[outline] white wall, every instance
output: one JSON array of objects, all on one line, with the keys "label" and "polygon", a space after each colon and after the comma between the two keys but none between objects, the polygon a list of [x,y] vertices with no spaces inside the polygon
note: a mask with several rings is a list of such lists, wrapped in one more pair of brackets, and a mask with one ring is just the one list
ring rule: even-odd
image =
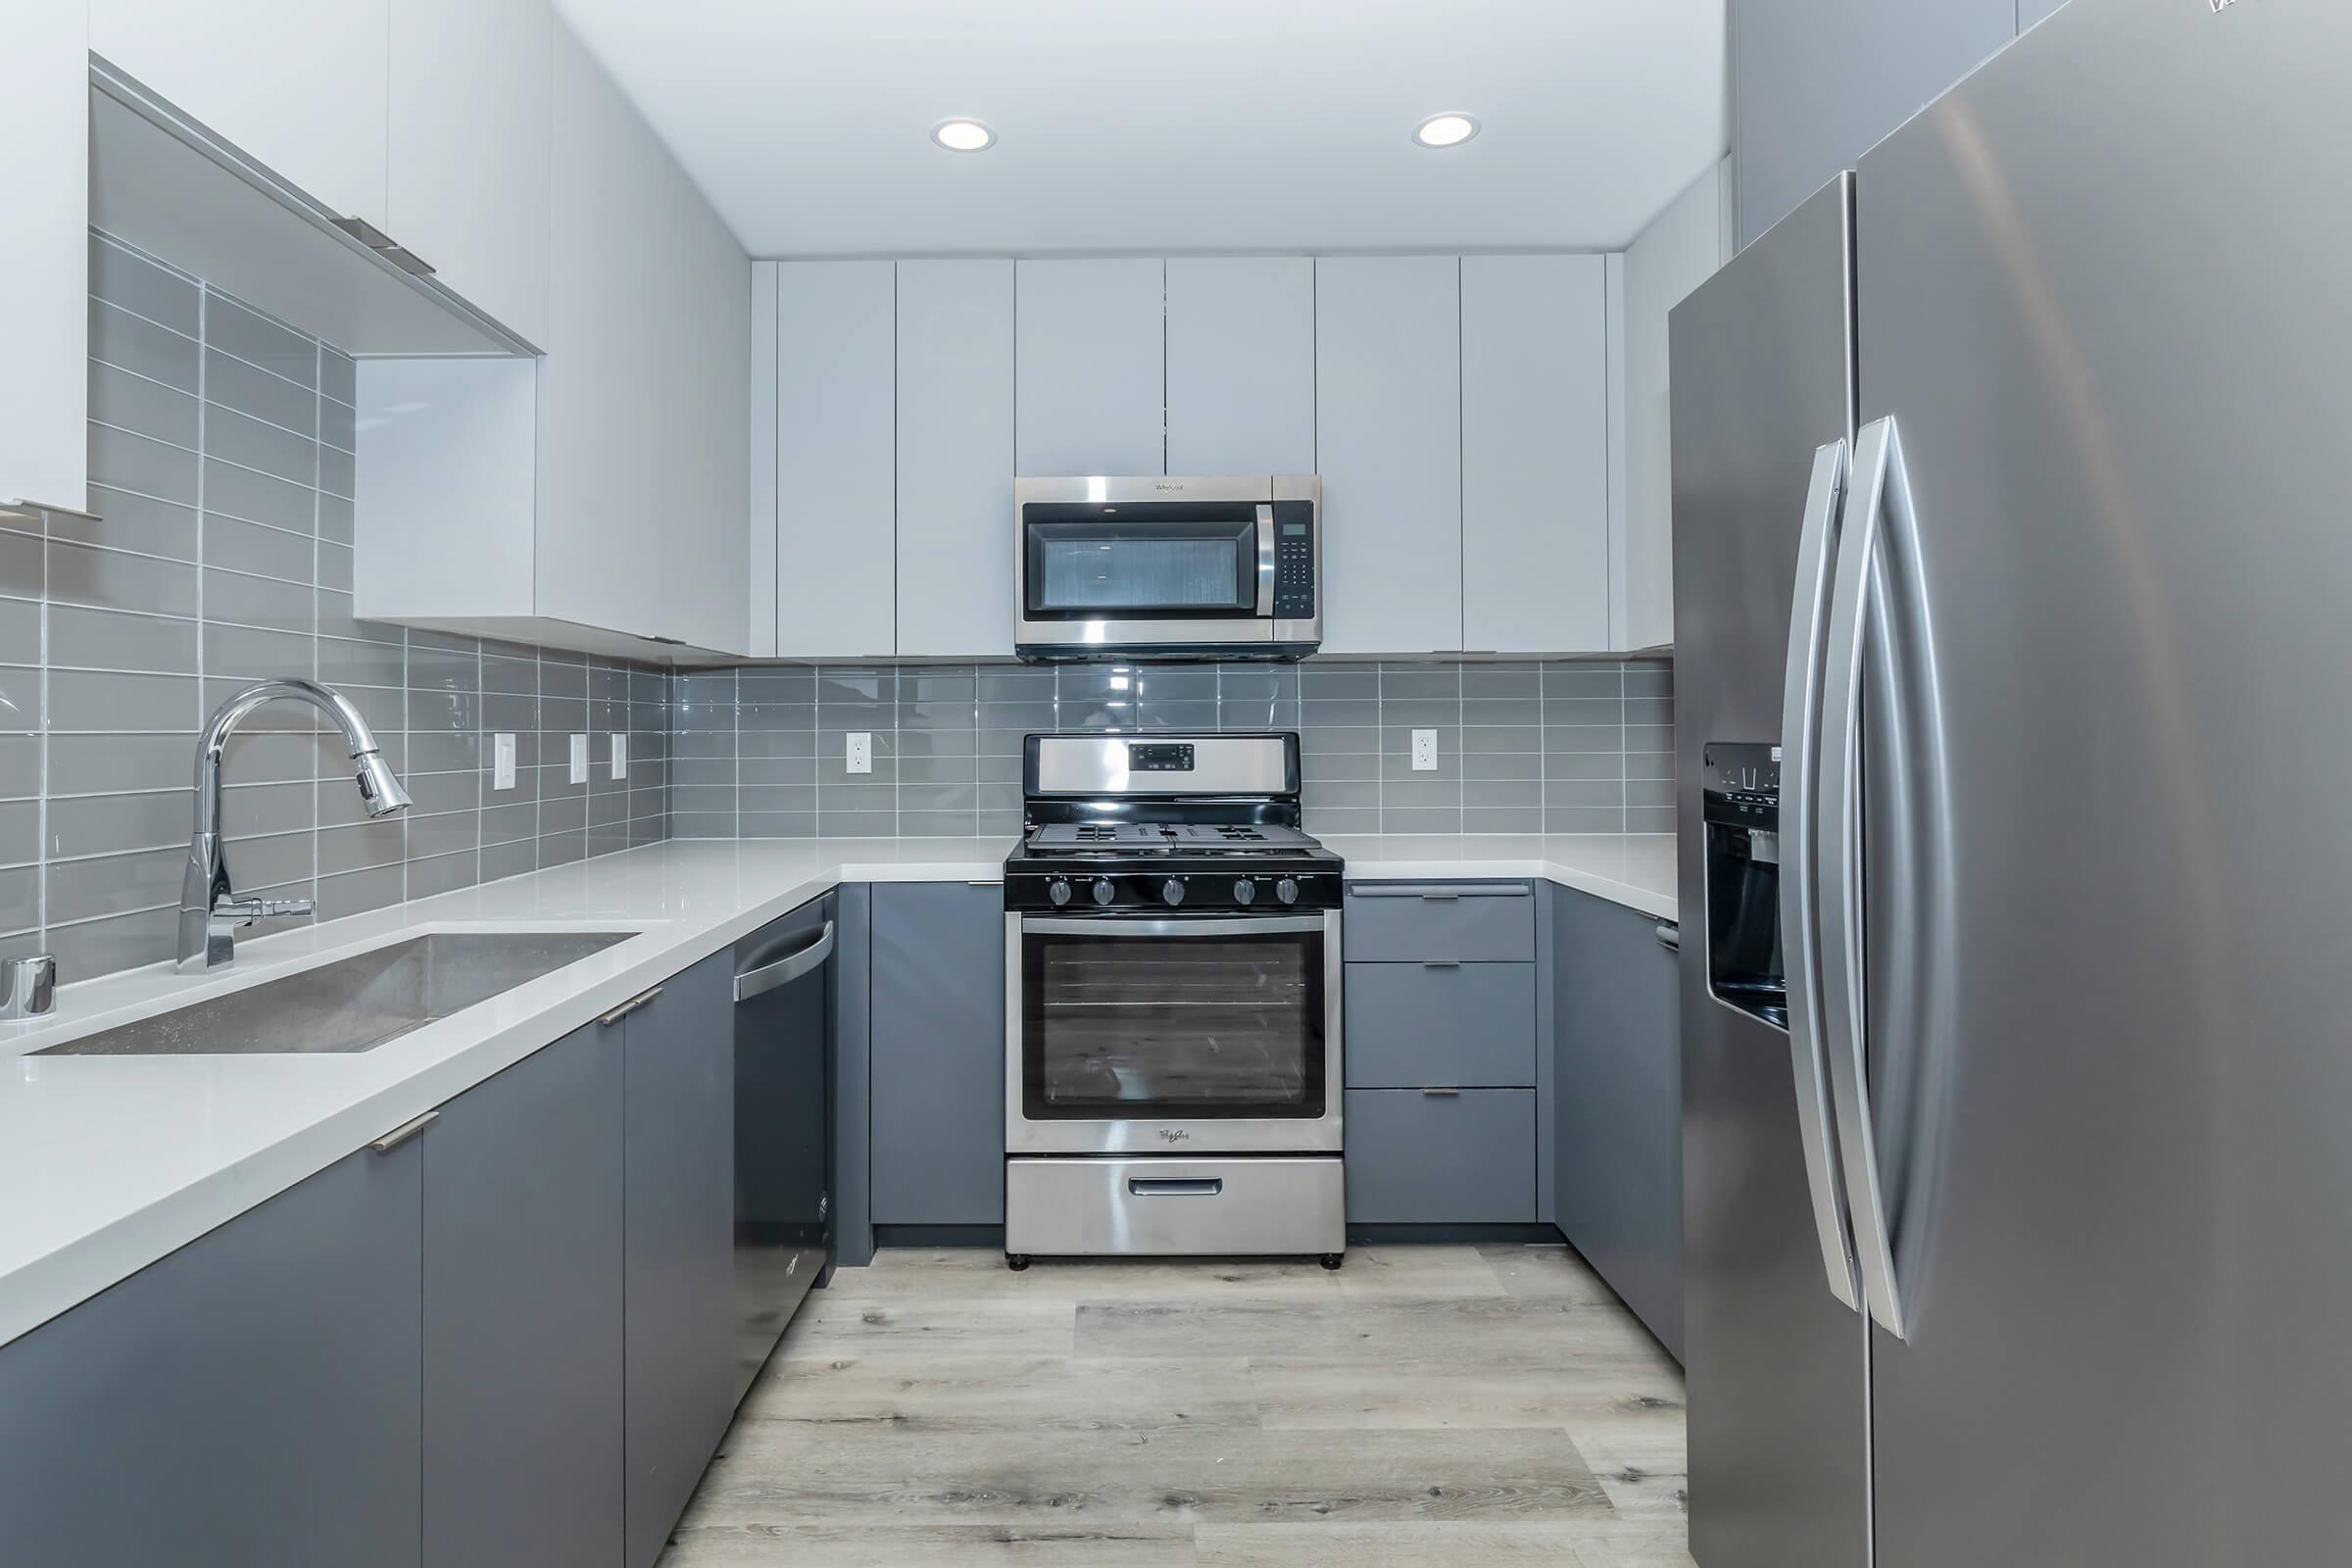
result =
[{"label": "white wall", "polygon": [[1727,214],[1731,175],[1729,159],[1706,172],[1660,215],[1627,252],[1623,270],[1626,551],[1623,605],[1617,611],[1618,647],[1643,649],[1671,644],[1673,601],[1671,511],[1672,465],[1669,383],[1669,312],[1727,261],[1733,247]]}]

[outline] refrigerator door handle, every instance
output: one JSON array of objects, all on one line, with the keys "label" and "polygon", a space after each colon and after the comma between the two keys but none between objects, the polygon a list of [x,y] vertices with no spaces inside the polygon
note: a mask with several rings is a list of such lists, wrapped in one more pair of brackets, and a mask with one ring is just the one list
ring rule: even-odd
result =
[{"label": "refrigerator door handle", "polygon": [[1861,710],[1869,588],[1885,530],[1882,525],[1889,485],[1902,485],[1900,448],[1891,416],[1870,423],[1859,432],[1846,494],[1831,611],[1821,726],[1817,860],[1820,904],[1822,1012],[1840,1158],[1866,1302],[1872,1318],[1898,1340],[1907,1339],[1879,1167],[1876,1135],[1869,1095],[1863,929]]},{"label": "refrigerator door handle", "polygon": [[1821,1000],[1819,867],[1814,851],[1825,649],[1838,549],[1838,511],[1846,486],[1847,443],[1842,439],[1819,447],[1814,458],[1800,538],[1788,639],[1782,726],[1780,910],[1787,977],[1787,1011],[1801,1150],[1819,1247],[1830,1292],[1850,1310],[1861,1308],[1833,1126]]}]

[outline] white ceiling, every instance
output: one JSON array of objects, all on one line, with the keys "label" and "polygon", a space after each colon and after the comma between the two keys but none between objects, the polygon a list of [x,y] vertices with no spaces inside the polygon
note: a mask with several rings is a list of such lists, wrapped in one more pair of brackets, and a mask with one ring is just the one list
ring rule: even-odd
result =
[{"label": "white ceiling", "polygon": [[[1724,150],[1724,0],[556,0],[754,256],[1620,248]],[[1446,109],[1477,115],[1483,133],[1458,149],[1425,151],[1409,139],[1417,122]],[[999,145],[979,155],[948,154],[929,141],[929,127],[948,116],[977,117],[997,129]]]}]

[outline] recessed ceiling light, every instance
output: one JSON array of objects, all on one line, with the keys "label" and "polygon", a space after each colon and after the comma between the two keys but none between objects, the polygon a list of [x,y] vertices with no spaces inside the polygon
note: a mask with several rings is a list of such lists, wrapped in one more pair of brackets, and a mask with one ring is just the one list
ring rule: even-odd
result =
[{"label": "recessed ceiling light", "polygon": [[953,152],[969,153],[985,150],[994,144],[996,136],[992,129],[980,122],[966,119],[950,119],[937,123],[931,130],[932,138],[938,145]]},{"label": "recessed ceiling light", "polygon": [[1422,122],[1414,130],[1414,138],[1422,147],[1443,148],[1458,145],[1474,137],[1480,129],[1479,122],[1465,114],[1448,112],[1434,116]]}]

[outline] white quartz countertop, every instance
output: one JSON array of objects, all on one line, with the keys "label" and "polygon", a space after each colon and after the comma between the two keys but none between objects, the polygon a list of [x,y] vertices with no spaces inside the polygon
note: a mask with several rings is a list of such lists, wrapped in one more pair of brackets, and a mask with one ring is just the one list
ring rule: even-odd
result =
[{"label": "white quartz countertop", "polygon": [[[10,1341],[773,919],[845,882],[999,880],[1011,838],[979,839],[673,841],[243,943],[233,969],[214,977],[178,977],[168,964],[61,987],[56,1013],[35,1023],[0,1024],[0,1345]],[[630,939],[363,1054],[40,1057],[40,1049],[429,931],[630,930]],[[1676,872],[1669,836],[1333,838],[1351,878],[1544,878],[1673,919]]]},{"label": "white quartz countertop", "polygon": [[1349,879],[1386,880],[1437,878],[1544,880],[1606,899],[1665,921],[1678,920],[1677,852],[1673,834],[1519,836],[1490,835],[1385,836],[1353,835],[1324,838],[1325,845],[1345,858]]}]

